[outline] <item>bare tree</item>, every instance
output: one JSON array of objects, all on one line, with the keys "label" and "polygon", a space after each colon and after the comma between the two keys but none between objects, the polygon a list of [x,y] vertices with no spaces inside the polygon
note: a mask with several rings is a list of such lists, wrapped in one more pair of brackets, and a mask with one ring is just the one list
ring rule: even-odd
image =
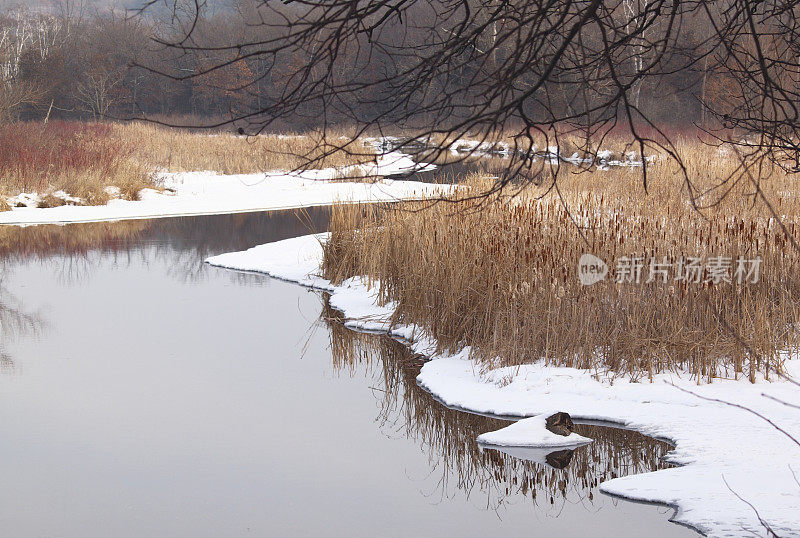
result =
[{"label": "bare tree", "polygon": [[28,49],[38,45],[48,46],[50,39],[50,25],[41,17],[31,17],[21,8],[16,8],[0,20],[0,118],[6,121],[15,118],[17,113],[22,106],[36,103],[41,96],[41,88],[35,82],[21,80],[20,69],[24,55]]},{"label": "bare tree", "polygon": [[[324,133],[330,126],[344,123],[375,131],[406,129],[415,133],[400,143],[435,141],[442,152],[456,139],[467,134],[490,140],[501,132],[514,134],[513,163],[498,187],[519,176],[535,178],[530,157],[535,138],[543,136],[555,145],[566,133],[582,135],[588,153],[614,128],[625,128],[641,156],[654,146],[681,162],[652,105],[642,96],[644,87],[653,88],[649,101],[657,97],[662,83],[671,77],[696,73],[703,115],[716,118],[711,134],[741,146],[749,170],[762,161],[800,169],[798,128],[800,15],[796,2],[748,2],[744,0],[628,0],[534,1],[512,0],[293,0],[279,3],[262,0],[239,0],[238,7],[249,12],[247,31],[233,43],[201,34],[208,5],[198,0],[150,0],[144,8],[171,6],[174,24],[157,39],[162,45],[180,55],[216,54],[229,59],[184,75],[149,64],[151,69],[179,80],[202,76],[240,62],[257,63],[274,84],[266,88],[253,81],[260,105],[228,119],[248,121],[253,132],[289,119],[316,118]],[[642,177],[647,189],[647,166]]]},{"label": "bare tree", "polygon": [[586,150],[621,122],[631,132],[642,153],[648,141],[671,151],[668,141],[639,106],[639,90],[644,79],[658,79],[697,60],[682,56],[676,47],[684,18],[702,8],[700,3],[663,0],[602,2],[598,0],[542,2],[498,0],[446,0],[432,3],[415,0],[317,1],[302,0],[278,5],[264,1],[251,2],[255,31],[232,45],[199,38],[196,30],[203,25],[203,4],[194,1],[173,4],[181,35],[163,36],[160,43],[186,55],[212,51],[235,53],[237,58],[186,76],[200,76],[238,62],[260,60],[268,72],[281,71],[281,78],[272,95],[262,96],[262,106],[236,118],[249,120],[252,130],[261,130],[282,119],[312,115],[320,119],[323,131],[332,124],[348,123],[380,131],[390,128],[411,129],[417,134],[402,142],[443,141],[440,150],[464,134],[490,139],[502,132],[514,132],[515,161],[505,181],[529,170],[535,135],[543,135],[556,144],[560,135],[578,132],[586,139]]},{"label": "bare tree", "polygon": [[101,65],[89,69],[77,86],[76,96],[83,105],[86,111],[90,112],[95,120],[101,119],[108,116],[109,110],[116,100],[116,92],[122,81],[122,77],[117,68]]}]

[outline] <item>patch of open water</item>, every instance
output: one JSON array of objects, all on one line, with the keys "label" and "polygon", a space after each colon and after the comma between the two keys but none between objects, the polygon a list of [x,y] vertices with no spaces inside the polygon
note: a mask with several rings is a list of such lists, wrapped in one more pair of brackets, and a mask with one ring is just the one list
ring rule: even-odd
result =
[{"label": "patch of open water", "polygon": [[263,276],[240,274],[203,265],[207,256],[325,229],[328,213],[324,207],[300,212],[263,213],[43,227],[1,228],[0,339],[0,468],[0,524],[7,536],[367,536],[527,534],[546,536],[680,536],[694,532],[668,522],[671,508],[625,502],[599,493],[598,484],[608,477],[657,470],[670,446],[630,431],[591,425],[580,425],[580,433],[595,438],[593,444],[553,460],[561,469],[478,447],[474,438],[507,422],[445,408],[414,383],[420,363],[401,344],[383,336],[357,334],[343,328],[321,294]]}]

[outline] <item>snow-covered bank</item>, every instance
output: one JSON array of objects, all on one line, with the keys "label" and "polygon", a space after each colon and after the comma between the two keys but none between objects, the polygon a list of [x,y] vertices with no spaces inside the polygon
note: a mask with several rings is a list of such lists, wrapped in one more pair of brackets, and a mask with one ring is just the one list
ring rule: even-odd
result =
[{"label": "snow-covered bank", "polygon": [[[380,202],[419,198],[447,192],[453,187],[387,179],[381,179],[375,182],[327,181],[341,177],[372,177],[393,175],[431,169],[431,165],[417,165],[408,156],[398,153],[383,155],[376,163],[338,169],[310,170],[297,173],[279,173],[232,175],[223,175],[211,172],[165,173],[160,176],[164,192],[148,189],[141,191],[139,201],[112,199],[108,204],[100,206],[66,205],[51,208],[15,207],[10,211],[0,212],[0,224],[32,225],[37,224],[54,224],[244,212],[298,208],[331,204],[337,201],[360,202]],[[19,199],[37,201],[38,197],[33,193]]]},{"label": "snow-covered bank", "polygon": [[[602,491],[636,500],[664,503],[677,507],[676,520],[713,536],[736,536],[767,535],[759,515],[778,536],[800,535],[800,446],[769,424],[746,411],[696,397],[715,398],[747,406],[773,421],[796,438],[800,438],[800,411],[771,398],[800,406],[800,388],[786,381],[749,383],[745,380],[718,380],[711,384],[697,385],[695,380],[664,373],[656,377],[653,383],[634,383],[622,378],[612,379],[587,371],[534,364],[485,372],[469,358],[468,348],[454,355],[437,356],[424,365],[417,381],[449,406],[486,414],[533,416],[554,408],[568,412],[575,418],[610,421],[655,437],[669,439],[676,445],[668,459],[681,467],[609,480],[601,485]],[[374,306],[374,294],[358,279],[351,279],[337,287],[315,275],[321,258],[324,234],[291,239],[208,259],[210,264],[236,269],[259,272],[332,292],[331,304],[350,318],[350,327],[374,330],[389,330],[388,318],[394,305]],[[430,354],[433,344],[418,327],[391,327],[391,334],[407,339],[415,351]],[[796,379],[800,378],[800,359],[786,361],[786,369]]]}]

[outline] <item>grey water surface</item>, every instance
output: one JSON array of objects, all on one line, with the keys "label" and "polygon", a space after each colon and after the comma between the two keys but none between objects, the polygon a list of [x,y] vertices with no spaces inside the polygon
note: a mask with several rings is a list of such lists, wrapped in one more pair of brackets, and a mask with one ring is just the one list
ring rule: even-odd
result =
[{"label": "grey water surface", "polygon": [[603,478],[658,469],[669,446],[628,431],[583,426],[596,442],[570,456],[564,470],[476,447],[474,437],[505,423],[444,408],[413,383],[420,361],[391,339],[352,333],[343,328],[321,294],[264,276],[234,273],[202,264],[206,256],[324,229],[327,209],[302,212],[261,213],[0,230],[0,324],[0,526],[3,536],[83,537],[222,536],[677,536],[695,533],[670,522],[671,508],[626,502],[603,495],[596,486]]}]

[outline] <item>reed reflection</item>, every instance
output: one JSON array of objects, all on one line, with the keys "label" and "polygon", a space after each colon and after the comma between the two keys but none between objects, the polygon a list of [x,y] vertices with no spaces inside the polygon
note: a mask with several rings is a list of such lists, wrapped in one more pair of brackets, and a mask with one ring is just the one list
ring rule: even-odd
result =
[{"label": "reed reflection", "polygon": [[499,510],[505,503],[518,502],[519,495],[526,498],[540,511],[558,513],[563,503],[582,504],[589,510],[597,510],[607,503],[616,503],[616,499],[598,495],[598,486],[603,481],[621,476],[649,472],[669,467],[661,458],[673,448],[668,444],[632,431],[596,425],[576,424],[575,432],[595,440],[591,444],[572,450],[499,449],[481,448],[475,441],[479,434],[507,426],[509,421],[453,410],[443,405],[415,382],[424,361],[402,344],[388,337],[354,332],[344,327],[341,313],[331,308],[325,295],[321,318],[328,327],[334,367],[339,371],[353,375],[366,369],[376,378],[379,403],[379,422],[393,435],[402,434],[416,441],[428,454],[433,473],[438,471],[437,490],[429,493],[445,499],[461,492],[468,496],[479,496],[488,509]]},{"label": "reed reflection", "polygon": [[0,374],[14,374],[17,370],[16,363],[12,356],[7,351],[8,345],[21,335],[36,334],[40,333],[45,325],[43,320],[39,314],[26,312],[21,305],[20,301],[6,290],[0,282]]},{"label": "reed reflection", "polygon": [[196,281],[202,278],[204,260],[211,255],[250,248],[256,245],[326,230],[329,220],[329,210],[326,206],[306,209],[225,215],[215,215],[112,222],[32,226],[28,227],[0,226],[0,262],[4,271],[10,271],[17,265],[28,263],[50,264],[56,277],[69,283],[87,279],[102,262],[123,266],[134,264],[148,265],[154,261],[167,262],[169,274],[181,280]]}]

